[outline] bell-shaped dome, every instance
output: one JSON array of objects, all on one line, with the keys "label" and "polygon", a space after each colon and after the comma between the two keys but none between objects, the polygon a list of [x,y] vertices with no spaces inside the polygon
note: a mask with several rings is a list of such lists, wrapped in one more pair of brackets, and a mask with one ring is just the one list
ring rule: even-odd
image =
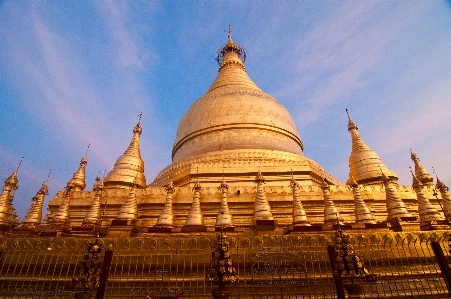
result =
[{"label": "bell-shaped dome", "polygon": [[253,149],[278,150],[303,155],[303,146],[291,115],[276,99],[261,90],[247,75],[243,62],[245,55],[244,49],[233,42],[231,35],[227,43],[219,50],[218,59],[220,66],[217,77],[205,95],[195,101],[179,122],[175,141],[173,147],[172,156],[173,162],[192,156],[220,150]]}]

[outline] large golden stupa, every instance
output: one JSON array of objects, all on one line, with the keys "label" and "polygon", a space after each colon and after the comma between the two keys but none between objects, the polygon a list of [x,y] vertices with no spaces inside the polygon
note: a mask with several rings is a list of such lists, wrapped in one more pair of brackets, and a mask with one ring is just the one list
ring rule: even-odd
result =
[{"label": "large golden stupa", "polygon": [[[318,163],[304,156],[304,146],[290,113],[274,98],[260,89],[248,76],[244,65],[246,54],[243,48],[234,42],[229,30],[228,41],[218,52],[219,73],[205,94],[194,102],[179,122],[172,152],[172,163],[161,171],[151,183],[147,185],[139,141],[144,130],[139,120],[134,128],[131,143],[105,178],[97,177],[91,190],[86,190],[85,173],[89,168],[87,155],[83,157],[77,170],[67,184],[49,203],[46,216],[42,215],[44,198],[47,194],[47,180],[37,193],[23,222],[18,218],[13,205],[14,194],[18,186],[18,168],[6,179],[0,198],[0,295],[10,298],[68,298],[74,295],[78,298],[91,298],[97,288],[96,298],[254,298],[344,298],[343,283],[351,299],[354,288],[373,298],[448,298],[449,292],[437,250],[445,246],[448,238],[448,221],[451,217],[451,195],[441,180],[435,184],[415,153],[410,153],[416,170],[412,172],[412,186],[397,185],[398,178],[362,140],[356,124],[348,114],[348,129],[352,146],[349,162],[349,178],[345,185],[326,172]],[[100,248],[106,248],[103,263],[99,262]],[[83,297],[67,285],[72,280],[72,288],[82,288]],[[86,272],[89,279],[74,277]],[[83,253],[87,244],[89,254]]]},{"label": "large golden stupa", "polygon": [[178,187],[193,183],[193,177],[199,178],[205,186],[216,186],[224,178],[232,185],[252,186],[256,169],[262,170],[270,177],[277,176],[267,181],[271,185],[283,177],[288,183],[293,171],[302,185],[320,185],[323,178],[334,184],[340,184],[340,182],[327,173],[316,163],[303,155],[303,145],[291,115],[276,99],[261,90],[248,76],[244,64],[246,54],[243,48],[234,42],[230,34],[228,41],[218,52],[218,61],[220,65],[217,77],[204,95],[194,102],[179,122],[172,152],[173,163],[161,171],[151,186],[164,186],[172,180]]}]

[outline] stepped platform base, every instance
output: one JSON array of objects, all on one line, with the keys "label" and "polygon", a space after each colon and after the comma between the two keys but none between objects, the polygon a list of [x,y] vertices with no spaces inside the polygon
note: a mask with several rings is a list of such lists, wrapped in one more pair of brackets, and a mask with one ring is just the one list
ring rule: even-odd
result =
[{"label": "stepped platform base", "polygon": [[7,236],[9,233],[14,227],[15,226],[10,223],[0,223],[0,236]]},{"label": "stepped platform base", "polygon": [[215,232],[234,232],[235,228],[234,226],[230,226],[222,227],[217,226],[216,228],[215,226]]},{"label": "stepped platform base", "polygon": [[293,225],[292,232],[312,232],[321,231],[323,230],[323,226],[321,225],[302,225]]},{"label": "stepped platform base", "polygon": [[153,226],[155,227],[148,227],[147,229],[147,233],[172,233],[173,228],[171,227]]},{"label": "stepped platform base", "polygon": [[8,237],[13,238],[22,238],[35,237],[39,237],[39,232],[37,228],[37,225],[33,225],[27,226],[22,225],[18,227],[14,227],[7,235]]},{"label": "stepped platform base", "polygon": [[191,225],[187,226],[183,226],[181,230],[182,233],[202,232],[207,232],[207,227],[203,225]]},{"label": "stepped platform base", "polygon": [[334,224],[330,226],[324,226],[323,230],[331,229],[334,230],[339,230],[337,229],[346,230],[350,230],[354,229],[353,224],[343,224],[337,225],[339,224]]},{"label": "stepped platform base", "polygon": [[413,216],[409,217],[399,217],[392,219],[391,218],[388,222],[390,226],[390,230],[397,232],[406,231],[419,231],[420,229],[420,224],[418,221],[417,217]]},{"label": "stepped platform base", "polygon": [[366,229],[384,229],[388,230],[388,226],[386,222],[382,222],[380,223],[365,223],[365,225],[364,225]]},{"label": "stepped platform base", "polygon": [[71,232],[72,236],[77,237],[94,237],[98,235],[96,234],[103,235],[107,235],[101,233],[101,230],[99,225],[91,224],[83,224],[80,226],[73,226]]},{"label": "stepped platform base", "polygon": [[449,230],[450,228],[450,226],[447,220],[436,220],[432,221],[425,221],[420,223],[420,227],[421,231],[443,230]]},{"label": "stepped platform base", "polygon": [[71,233],[71,228],[69,223],[55,223],[53,224],[46,224],[39,226],[38,230],[39,232],[39,237],[44,238],[64,237],[68,237],[72,236]]},{"label": "stepped platform base", "polygon": [[112,220],[111,224],[108,230],[108,237],[137,237],[139,234],[141,229],[137,220],[129,219],[116,219]]},{"label": "stepped platform base", "polygon": [[276,227],[276,224],[274,220],[254,220],[252,225],[251,228],[254,233],[263,232],[271,232],[275,231]]}]

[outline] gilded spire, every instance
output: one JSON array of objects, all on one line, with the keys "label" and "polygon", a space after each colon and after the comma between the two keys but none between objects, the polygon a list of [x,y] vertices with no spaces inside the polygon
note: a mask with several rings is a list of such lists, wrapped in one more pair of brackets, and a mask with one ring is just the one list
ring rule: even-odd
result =
[{"label": "gilded spire", "polygon": [[221,192],[222,193],[220,210],[216,218],[216,221],[215,226],[218,227],[233,227],[234,225],[233,218],[229,210],[227,199],[228,186],[225,181],[224,178],[220,185],[218,188]]},{"label": "gilded spire", "polygon": [[225,31],[228,32],[228,41],[222,48],[218,50],[217,56],[217,60],[220,66],[219,72],[223,69],[227,67],[234,66],[239,68],[245,71],[244,63],[246,59],[246,53],[244,48],[234,42],[231,33],[230,26],[229,24],[229,29]]},{"label": "gilded spire", "polygon": [[432,185],[433,183],[433,178],[421,164],[419,159],[417,155],[410,150],[411,154],[411,158],[414,163],[415,167],[415,175],[420,182],[424,185]]},{"label": "gilded spire", "polygon": [[116,219],[133,220],[137,220],[138,218],[138,212],[136,196],[135,190],[136,186],[134,183],[132,183],[129,194],[127,198],[122,205],[119,210],[119,213]]},{"label": "gilded spire", "polygon": [[339,213],[337,208],[336,208],[332,199],[331,200],[330,191],[330,187],[325,178],[322,183],[321,188],[323,191],[324,205],[325,203],[324,214],[324,224],[329,225],[337,224],[342,221],[342,219]]},{"label": "gilded spire", "polygon": [[64,198],[57,211],[51,221],[51,223],[69,223],[70,221],[70,210],[69,212],[70,204],[70,200],[72,196],[74,190],[73,187],[68,185],[65,190],[63,194]]},{"label": "gilded spire", "polygon": [[[382,178],[380,174],[380,167],[390,177],[396,181],[398,178],[396,174],[388,169],[382,162],[376,152],[375,152],[368,147],[361,138],[358,132],[358,128],[355,122],[350,117],[347,107],[346,110],[348,117],[348,130],[350,133],[352,140],[352,151],[349,160],[349,164],[350,170],[349,177],[353,177],[357,182],[359,184],[376,184],[380,182]],[[351,185],[350,180],[346,184]]]},{"label": "gilded spire", "polygon": [[412,217],[412,215],[408,212],[404,203],[400,198],[393,183],[392,179],[387,176],[382,172],[383,179],[383,183],[385,188],[386,198],[387,216],[387,220],[394,219],[400,217]]},{"label": "gilded spire", "polygon": [[200,203],[200,194],[202,190],[201,186],[200,185],[198,180],[193,188],[193,202],[186,221],[185,226],[197,226],[204,225],[204,218],[201,210]]},{"label": "gilded spire", "polygon": [[218,75],[208,90],[207,93],[218,88],[226,86],[236,86],[249,87],[261,91],[261,90],[249,77],[246,72],[246,69],[244,65],[246,58],[246,52],[244,48],[234,42],[230,31],[228,35],[228,42],[218,50],[216,59],[219,65]]},{"label": "gilded spire", "polygon": [[414,189],[417,195],[418,206],[418,210],[420,219],[420,222],[438,220],[443,220],[443,219],[438,212],[430,202],[429,200],[423,192],[422,189],[423,189],[423,185],[412,172],[412,186]]},{"label": "gilded spire", "polygon": [[43,221],[42,222],[43,225],[49,224],[49,221],[52,217],[53,219],[52,213],[49,208],[48,206],[47,208],[47,213]]},{"label": "gilded spire", "polygon": [[144,188],[146,185],[146,180],[144,174],[144,164],[140,154],[140,138],[142,131],[140,121],[142,114],[140,112],[138,122],[133,131],[133,137],[129,146],[122,156],[119,157],[116,162],[112,171],[108,174],[104,180],[105,187],[125,187],[134,184],[138,187]]},{"label": "gilded spire", "polygon": [[166,195],[167,193],[166,198],[165,205],[158,219],[156,226],[162,227],[166,227],[170,228],[174,226],[174,215],[172,205],[172,197],[175,191],[174,185],[172,181],[172,179],[169,184],[165,187]]},{"label": "gilded spire", "polygon": [[83,191],[86,186],[85,179],[85,168],[88,162],[87,156],[85,153],[85,156],[81,159],[78,170],[75,172],[72,178],[67,184],[67,186],[72,188],[73,191]]},{"label": "gilded spire", "polygon": [[299,191],[300,185],[294,180],[293,176],[290,182],[290,186],[292,190],[293,196],[293,208],[292,215],[293,219],[292,221],[293,225],[311,226],[310,225],[310,223],[307,218],[305,210],[303,206],[300,198]]},{"label": "gilded spire", "polygon": [[36,226],[40,224],[42,220],[42,210],[45,196],[48,195],[48,177],[47,180],[43,183],[41,187],[34,197],[32,198],[32,202],[28,211],[26,215],[21,224],[23,226]]},{"label": "gilded spire", "polygon": [[350,186],[352,188],[354,197],[355,213],[356,220],[354,221],[357,223],[372,223],[372,224],[376,223],[376,222],[373,216],[365,202],[363,200],[360,193],[358,183],[351,176],[350,181],[352,182]]},{"label": "gilded spire", "polygon": [[18,171],[22,161],[23,161],[23,156],[21,160],[15,171],[5,180],[4,185],[2,191],[0,195],[0,232],[8,230],[11,226],[19,224],[19,219],[15,209],[12,203],[14,196],[15,192],[18,188],[19,184],[18,175]]},{"label": "gilded spire", "polygon": [[439,191],[443,200],[442,203],[445,213],[448,219],[451,219],[451,194],[449,193],[449,189],[442,181],[441,182],[437,176],[437,180],[436,187]]},{"label": "gilded spire", "polygon": [[98,175],[95,180],[94,187],[93,185],[93,189],[95,196],[95,197],[90,209],[86,215],[82,223],[83,224],[100,224],[101,220],[100,215],[100,209],[101,197],[103,190],[104,185],[103,183],[103,179],[101,180],[99,175]]},{"label": "gilded spire", "polygon": [[257,185],[257,191],[256,195],[255,204],[254,219],[257,220],[274,220],[268,200],[267,201],[265,190],[263,185],[265,184],[265,180],[260,171],[258,171],[258,173],[255,179],[255,181]]}]

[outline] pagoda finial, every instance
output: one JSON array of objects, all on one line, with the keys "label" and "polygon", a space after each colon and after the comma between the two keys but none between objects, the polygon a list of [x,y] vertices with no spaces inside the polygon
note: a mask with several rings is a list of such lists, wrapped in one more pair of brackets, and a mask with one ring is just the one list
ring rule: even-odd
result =
[{"label": "pagoda finial", "polygon": [[138,115],[138,120],[137,124],[134,128],[133,133],[137,134],[135,133],[137,133],[141,134],[142,132],[142,128],[140,122],[140,121],[142,117],[142,113],[141,111]]},{"label": "pagoda finial", "polygon": [[202,192],[202,188],[200,185],[198,179],[192,190],[194,194],[191,208],[188,214],[185,226],[204,226],[204,218],[201,210],[200,201],[200,193]]},{"label": "pagoda finial", "polygon": [[43,183],[40,189],[32,199],[32,202],[28,211],[21,224],[22,227],[26,227],[35,228],[41,223],[42,217],[42,210],[45,196],[48,195],[48,183],[49,177],[52,171],[50,170],[46,180]]},{"label": "pagoda finial", "polygon": [[134,221],[138,220],[138,211],[136,195],[136,177],[131,184],[129,193],[127,198],[122,205],[119,210],[119,213],[116,219],[120,219]]},{"label": "pagoda finial", "polygon": [[85,216],[85,217],[82,223],[83,225],[92,224],[100,224],[101,220],[100,215],[100,209],[101,197],[103,189],[103,185],[100,181],[100,171],[96,178],[95,177],[95,182],[93,188],[94,194],[95,196],[92,204],[90,209]]},{"label": "pagoda finial", "polygon": [[419,181],[424,185],[432,185],[433,183],[433,178],[423,166],[421,165],[420,160],[416,154],[410,149],[411,155],[411,159],[414,163],[415,167],[415,174]]},{"label": "pagoda finial", "polygon": [[224,31],[228,33],[228,37],[229,41],[233,42],[231,33],[232,33],[230,24],[228,24],[228,30],[226,30]]},{"label": "pagoda finial", "polygon": [[231,214],[228,206],[227,199],[228,186],[223,177],[223,180],[218,188],[221,193],[222,193],[221,200],[221,206],[218,214],[216,218],[215,228],[220,228],[221,230],[225,227],[233,227],[234,225],[233,218]]},{"label": "pagoda finial", "polygon": [[293,201],[292,220],[292,224],[295,225],[306,226],[310,226],[310,224],[308,220],[307,219],[306,213],[301,201],[299,193],[300,185],[295,181],[294,176],[292,171],[292,178],[289,186],[291,187],[293,196]]},{"label": "pagoda finial", "polygon": [[349,176],[354,178],[358,184],[373,185],[377,184],[381,181],[380,169],[382,168],[386,175],[396,182],[398,178],[396,174],[383,164],[377,153],[369,148],[362,139],[359,134],[357,126],[350,116],[348,108],[346,110],[348,117],[348,123],[347,127],[351,137],[352,147],[351,154],[349,158],[349,165],[350,169]]},{"label": "pagoda finial", "polygon": [[338,223],[343,220],[339,213],[337,208],[335,206],[330,194],[330,187],[325,177],[322,182],[321,188],[323,192],[324,208],[324,224],[329,225],[340,224]]},{"label": "pagoda finial", "polygon": [[227,30],[224,31],[228,33],[228,42],[217,51],[217,55],[216,60],[220,66],[219,71],[227,67],[236,66],[240,68],[245,71],[244,63],[246,59],[246,53],[244,48],[234,42],[232,36],[232,32],[230,28],[230,23]]},{"label": "pagoda finial", "polygon": [[24,158],[24,156],[22,156],[17,168],[16,170],[17,172],[20,167],[22,162],[23,162]]},{"label": "pagoda finial", "polygon": [[350,178],[350,183],[351,181],[350,187],[352,188],[354,197],[354,206],[355,206],[354,210],[356,219],[356,223],[372,223],[372,224],[376,223],[374,217],[370,211],[368,207],[362,198],[360,192],[358,183],[356,182],[352,176]]},{"label": "pagoda finial", "polygon": [[410,171],[412,175],[412,186],[417,195],[418,209],[419,216],[420,222],[440,220],[444,220],[435,208],[430,202],[426,195],[423,192],[423,184],[418,179],[413,172],[411,167],[409,166]]},{"label": "pagoda finial", "polygon": [[346,108],[345,107],[348,118],[348,131],[349,131],[353,129],[358,130],[358,128],[355,122],[354,123],[350,116],[348,108]]},{"label": "pagoda finial", "polygon": [[[435,172],[434,166],[433,168],[432,166],[433,172],[437,177],[436,187],[439,191],[441,195],[442,199],[443,207],[444,212],[447,219],[451,219],[451,195],[449,191],[449,188],[440,180]],[[438,200],[436,191],[433,188],[434,194],[432,195],[435,195],[437,199]]]},{"label": "pagoda finial", "polygon": [[[81,160],[79,166],[78,170],[76,171],[71,179],[67,184],[68,188],[70,186],[73,190],[74,191],[82,191],[86,187],[85,178],[85,168],[88,162],[87,155],[87,151],[86,153]],[[89,146],[88,144],[88,148],[89,150]]]},{"label": "pagoda finial", "polygon": [[144,162],[141,157],[140,152],[140,136],[142,132],[142,128],[140,122],[142,115],[140,112],[137,125],[133,128],[133,137],[129,146],[122,156],[117,159],[113,169],[108,174],[104,180],[105,188],[115,187],[126,188],[130,186],[134,181],[138,187],[143,188],[146,186],[146,180],[144,174]]},{"label": "pagoda finial", "polygon": [[260,171],[258,169],[258,173],[255,179],[257,186],[256,196],[255,201],[254,218],[256,221],[265,220],[274,220],[274,219],[268,200],[267,200],[265,191],[264,186],[265,180]]},{"label": "pagoda finial", "polygon": [[174,185],[172,180],[170,180],[169,184],[165,186],[166,198],[165,205],[157,221],[156,227],[165,227],[170,228],[174,226],[174,215],[172,205],[172,195],[174,194],[175,190]]}]

